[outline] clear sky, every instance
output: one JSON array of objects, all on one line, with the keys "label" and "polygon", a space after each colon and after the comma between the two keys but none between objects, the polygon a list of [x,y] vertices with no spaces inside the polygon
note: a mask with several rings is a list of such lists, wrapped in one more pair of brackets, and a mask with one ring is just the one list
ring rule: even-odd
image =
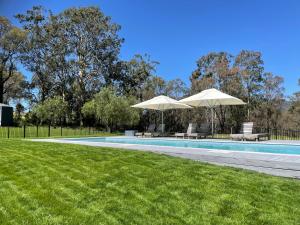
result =
[{"label": "clear sky", "polygon": [[[235,55],[242,49],[261,51],[263,55],[266,70],[284,77],[285,81],[286,94],[290,94],[298,90],[297,81],[300,77],[300,1],[294,0],[209,0],[205,1],[199,0],[82,0],[0,0],[0,14],[8,17],[16,23],[13,15],[23,12],[35,5],[42,5],[56,14],[69,7],[90,6],[99,6],[105,14],[111,16],[113,21],[121,25],[120,36],[126,39],[121,51],[121,59],[129,59],[136,53],[148,53],[152,59],[161,62],[156,73],[166,79],[173,79],[179,77],[189,84],[189,76],[196,66],[196,60],[203,55],[213,51],[225,51]],[[26,75],[30,77],[30,73],[24,71]]]}]

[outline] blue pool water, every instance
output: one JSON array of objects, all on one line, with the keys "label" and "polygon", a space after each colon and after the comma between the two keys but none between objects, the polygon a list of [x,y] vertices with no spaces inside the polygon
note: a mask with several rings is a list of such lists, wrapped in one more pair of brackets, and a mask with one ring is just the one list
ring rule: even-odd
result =
[{"label": "blue pool water", "polygon": [[79,138],[65,139],[63,140],[70,141],[98,142],[112,143],[129,144],[151,145],[160,146],[185,147],[206,149],[215,150],[223,150],[253,152],[273,153],[282,154],[287,154],[300,155],[300,145],[271,144],[251,143],[245,143],[227,142],[205,141],[181,140],[152,139],[134,138],[126,138],[106,137],[101,138]]}]

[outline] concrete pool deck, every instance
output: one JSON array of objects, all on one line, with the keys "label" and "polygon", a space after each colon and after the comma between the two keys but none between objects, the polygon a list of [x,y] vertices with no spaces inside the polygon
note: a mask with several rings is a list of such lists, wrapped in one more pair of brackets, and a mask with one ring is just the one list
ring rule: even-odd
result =
[{"label": "concrete pool deck", "polygon": [[[71,138],[67,140],[61,139],[31,139],[31,141],[43,142],[64,143],[76,144],[99,147],[108,147],[125,149],[142,151],[146,151],[178,157],[219,165],[246,169],[268,174],[278,176],[295,178],[300,179],[300,155],[277,154],[269,153],[243,152],[223,150],[211,150],[199,148],[174,147],[166,146],[143,145],[139,144],[128,144],[112,143],[98,142],[76,141],[76,138],[72,139]],[[276,140],[272,141],[265,141],[259,143],[270,144],[291,144],[300,145],[300,141],[287,141]],[[206,139],[196,140],[199,141],[215,141],[217,140]],[[230,140],[221,140],[227,142]]]}]

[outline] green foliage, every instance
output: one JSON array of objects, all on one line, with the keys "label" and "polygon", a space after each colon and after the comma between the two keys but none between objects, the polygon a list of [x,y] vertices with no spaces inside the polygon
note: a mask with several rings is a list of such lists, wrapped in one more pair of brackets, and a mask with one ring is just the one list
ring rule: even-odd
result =
[{"label": "green foliage", "polygon": [[124,77],[122,83],[121,81],[121,86],[125,93],[128,93],[135,96],[140,99],[142,98],[143,90],[144,87],[147,81],[153,77],[155,70],[156,72],[156,67],[159,63],[151,60],[149,55],[141,56],[143,55],[135,55],[132,59],[127,62],[125,62],[126,68],[124,72]]},{"label": "green foliage", "polygon": [[107,224],[203,224],[236,225],[240,224],[263,225],[295,225],[300,223],[299,193],[300,181],[261,174],[244,170],[211,165],[184,159],[143,152],[65,144],[42,143],[14,140],[1,140],[0,151],[0,207],[0,218],[1,224],[28,224],[32,225],[67,224],[73,225],[86,224],[90,225]]},{"label": "green foliage", "polygon": [[16,71],[16,61],[19,54],[21,50],[21,47],[25,39],[26,33],[20,29],[12,25],[9,20],[4,17],[0,16],[0,103],[9,102],[13,98],[22,96],[22,86],[25,82],[24,76],[20,73]]},{"label": "green foliage", "polygon": [[93,100],[86,102],[82,108],[82,113],[87,117],[95,117],[96,113],[96,106],[94,98]]},{"label": "green foliage", "polygon": [[[284,127],[291,127],[289,128],[300,130],[300,91],[293,94],[290,99],[290,104],[291,102],[289,109],[286,113],[286,121],[284,121],[286,126]],[[299,85],[300,88],[300,78],[298,83]]]},{"label": "green foliage", "polygon": [[21,103],[17,103],[15,107],[14,119],[14,123],[20,126],[21,124],[22,126],[25,119],[24,117],[23,119],[23,114],[25,110],[25,108]]},{"label": "green foliage", "polygon": [[261,90],[260,103],[256,108],[254,112],[258,122],[257,122],[260,127],[271,128],[279,128],[281,120],[282,114],[283,109],[282,108],[284,101],[284,97],[283,78],[279,76],[276,76],[271,73],[265,73],[263,76],[263,89]]},{"label": "green foliage", "polygon": [[[33,105],[42,103],[48,99],[59,95],[68,106],[64,119],[64,123],[75,124],[95,124],[96,119],[101,124],[111,127],[128,126],[135,124],[133,119],[137,115],[128,109],[123,115],[133,114],[132,118],[123,118],[117,115],[123,105],[126,109],[133,101],[132,95],[140,102],[162,94],[178,99],[213,87],[239,98],[248,103],[245,107],[239,106],[219,107],[215,110],[219,128],[227,132],[233,127],[237,133],[241,123],[247,120],[253,121],[260,126],[271,128],[278,128],[298,124],[298,99],[297,95],[292,96],[290,109],[286,110],[290,105],[281,97],[283,93],[281,79],[271,76],[265,71],[261,53],[256,51],[242,50],[236,55],[232,55],[226,52],[211,52],[197,59],[197,67],[190,77],[191,84],[189,89],[180,78],[168,81],[156,74],[156,68],[159,63],[151,59],[149,55],[134,55],[132,59],[126,61],[120,60],[120,50],[124,39],[119,36],[120,26],[114,22],[97,7],[69,8],[57,14],[51,12],[40,6],[33,6],[32,8],[16,16],[23,28],[16,28],[6,17],[0,17],[0,102],[19,101],[25,99],[29,102],[29,111]],[[166,122],[173,125],[170,130],[175,131],[185,128],[189,121],[200,122],[209,122],[210,115],[203,107],[199,109],[182,111],[175,110],[166,112]],[[117,90],[113,101],[104,98],[98,102],[111,101],[117,104],[111,103],[102,109],[97,106],[95,95],[105,87],[113,87]],[[156,112],[143,112],[139,128],[145,127],[150,123],[156,123],[157,117]],[[18,72],[16,66],[19,62],[33,74],[31,82],[27,82],[22,74]],[[43,121],[58,123],[54,115],[51,120],[41,108],[39,114]],[[29,112],[28,121],[35,121],[35,112]]]},{"label": "green foliage", "polygon": [[15,16],[23,26],[23,28],[26,32],[26,38],[22,46],[22,53],[20,56],[20,60],[27,69],[33,73],[32,84],[39,90],[38,94],[39,100],[43,102],[47,97],[50,97],[53,85],[53,79],[52,74],[49,68],[49,62],[52,56],[50,55],[51,51],[49,43],[52,37],[52,33],[50,29],[48,29],[49,25],[48,21],[49,15],[43,7],[39,6],[34,6],[24,14],[19,14]]},{"label": "green foliage", "polygon": [[226,127],[234,127],[236,132],[239,130],[239,126],[244,120],[254,121],[257,126],[268,128],[278,128],[279,124],[283,102],[283,95],[284,89],[282,88],[283,78],[278,76],[274,76],[270,73],[264,73],[263,60],[260,52],[242,50],[239,54],[233,56],[225,52],[221,52],[217,53],[213,52],[201,57],[197,62],[197,68],[192,74],[190,79],[192,84],[191,92],[196,93],[208,88],[216,88],[241,99],[248,103],[245,107],[238,106],[219,107],[215,110],[221,131],[224,131]]},{"label": "green foliage", "polygon": [[111,88],[103,88],[99,93],[95,95],[94,99],[90,101],[85,104],[82,111],[85,116],[94,116],[102,124],[110,128],[118,127],[123,126],[131,126],[136,125],[139,121],[139,115],[137,111],[131,107],[136,101],[134,97],[130,96],[124,97],[126,96],[117,96],[115,91]]},{"label": "green foliage", "polygon": [[43,103],[38,104],[33,110],[37,117],[40,121],[41,123],[46,122],[53,125],[60,125],[67,112],[67,103],[60,97],[56,96],[56,97],[46,99]]}]

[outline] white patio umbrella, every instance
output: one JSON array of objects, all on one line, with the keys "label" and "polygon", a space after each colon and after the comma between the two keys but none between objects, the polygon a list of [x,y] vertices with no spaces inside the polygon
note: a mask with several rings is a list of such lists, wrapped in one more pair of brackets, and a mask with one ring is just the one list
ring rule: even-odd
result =
[{"label": "white patio umbrella", "polygon": [[200,106],[208,107],[211,109],[211,113],[212,119],[211,117],[212,125],[212,136],[214,132],[213,109],[214,107],[224,105],[242,105],[247,104],[242,101],[242,100],[232,96],[224,93],[216,89],[212,88],[213,89],[208,89],[203,91],[199,93],[181,100],[178,102],[182,103],[196,107],[202,107]]},{"label": "white patio umbrella", "polygon": [[[162,115],[162,129],[164,129],[163,122],[164,111],[169,109],[188,108],[192,108],[192,107],[183,103],[178,102],[178,101],[167,96],[161,95],[151,99],[137,104],[132,106],[132,107],[137,108],[148,109],[157,110],[161,111]],[[161,131],[164,132],[164,130]]]}]

